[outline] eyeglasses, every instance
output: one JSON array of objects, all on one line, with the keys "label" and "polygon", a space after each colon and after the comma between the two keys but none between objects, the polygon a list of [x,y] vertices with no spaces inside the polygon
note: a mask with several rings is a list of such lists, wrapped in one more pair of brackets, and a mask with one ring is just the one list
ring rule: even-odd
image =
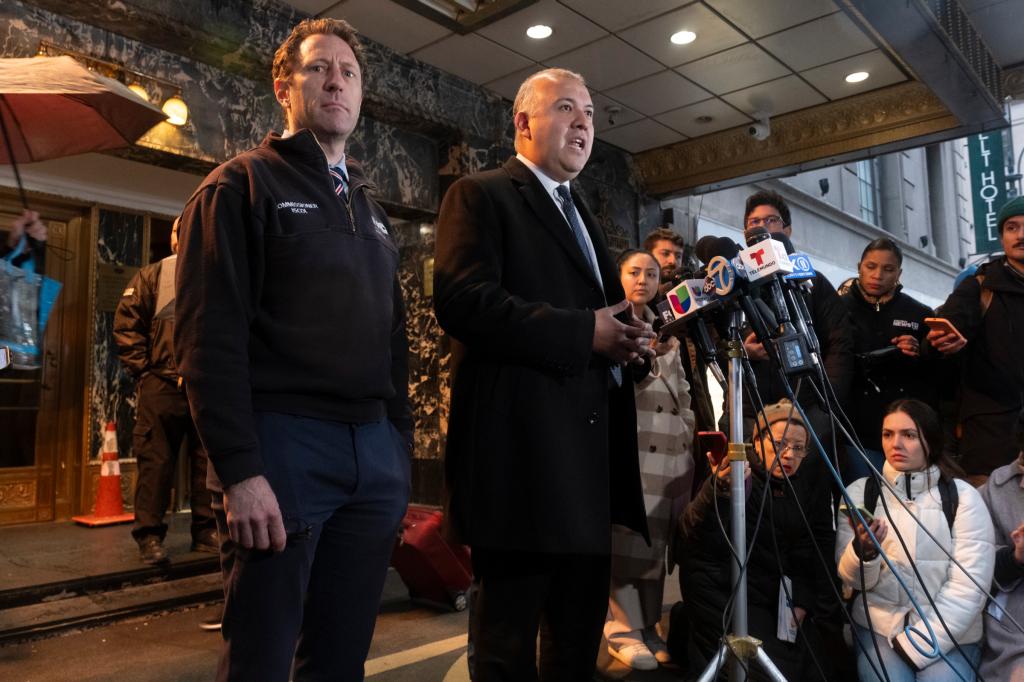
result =
[{"label": "eyeglasses", "polygon": [[748,218],[745,225],[750,228],[765,226],[768,227],[777,227],[783,225],[783,221],[781,217],[777,215],[773,215],[762,218],[756,217]]},{"label": "eyeglasses", "polygon": [[[807,455],[807,449],[805,445],[783,439],[776,442],[775,448],[777,453],[781,454],[787,450],[791,451],[794,457],[801,458]],[[767,434],[762,439],[770,443],[771,439]]]}]

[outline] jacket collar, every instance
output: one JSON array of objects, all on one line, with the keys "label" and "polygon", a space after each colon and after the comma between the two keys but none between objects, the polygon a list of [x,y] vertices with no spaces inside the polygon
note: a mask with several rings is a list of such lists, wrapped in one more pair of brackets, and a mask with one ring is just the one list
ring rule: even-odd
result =
[{"label": "jacket collar", "polygon": [[991,475],[991,479],[995,485],[1001,486],[1017,478],[1022,477],[1021,469],[1018,463],[1019,459],[1016,459],[1008,465],[1005,465],[994,470]]},{"label": "jacket collar", "polygon": [[[310,165],[326,173],[327,167],[327,161],[326,156],[312,132],[307,129],[302,129],[287,137],[283,137],[275,131],[268,132],[261,145],[266,146],[282,156]],[[346,154],[345,163],[350,191],[354,191],[358,186],[365,186],[372,191],[376,191],[376,186],[367,179],[361,163]]]},{"label": "jacket collar", "polygon": [[937,466],[932,465],[922,471],[910,472],[901,472],[893,468],[887,461],[882,471],[884,477],[898,492],[900,497],[908,500],[912,500],[938,483],[941,473]]},{"label": "jacket collar", "polygon": [[1015,271],[1011,272],[1011,267],[1007,262],[1006,256],[1002,256],[994,261],[985,264],[978,269],[978,275],[984,276],[983,287],[995,291],[1006,292],[1019,295],[1024,294],[1024,276]]}]

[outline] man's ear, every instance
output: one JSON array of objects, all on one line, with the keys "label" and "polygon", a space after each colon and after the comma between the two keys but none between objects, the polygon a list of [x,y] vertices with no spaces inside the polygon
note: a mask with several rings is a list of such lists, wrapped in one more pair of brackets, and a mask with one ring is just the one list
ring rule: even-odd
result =
[{"label": "man's ear", "polygon": [[526,112],[520,111],[514,116],[514,126],[516,133],[527,139],[532,139],[532,136],[529,125],[529,117]]},{"label": "man's ear", "polygon": [[290,85],[287,79],[274,79],[273,86],[275,97],[281,106],[287,109],[289,105],[289,97]]}]

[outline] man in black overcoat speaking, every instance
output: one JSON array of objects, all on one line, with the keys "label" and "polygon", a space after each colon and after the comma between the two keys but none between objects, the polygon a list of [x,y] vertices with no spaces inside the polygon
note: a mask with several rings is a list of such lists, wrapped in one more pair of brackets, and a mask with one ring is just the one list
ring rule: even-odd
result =
[{"label": "man in black overcoat speaking", "polygon": [[434,305],[439,323],[453,338],[453,376],[445,471],[452,529],[471,548],[477,587],[470,624],[475,682],[537,679],[536,638],[541,634],[540,680],[591,680],[607,606],[611,523],[619,523],[646,534],[645,512],[638,466],[632,365],[650,354],[651,327],[632,318],[600,227],[570,184],[587,162],[593,145],[593,103],[581,75],[560,69],[549,69],[530,76],[521,86],[513,107],[516,155],[500,168],[459,179],[446,194],[439,216],[435,265]]}]

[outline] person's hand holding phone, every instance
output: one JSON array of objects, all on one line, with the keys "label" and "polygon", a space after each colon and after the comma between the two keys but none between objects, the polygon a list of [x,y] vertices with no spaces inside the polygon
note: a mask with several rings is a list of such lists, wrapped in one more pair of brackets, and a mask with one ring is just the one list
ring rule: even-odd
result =
[{"label": "person's hand holding phone", "polygon": [[967,340],[953,325],[950,321],[944,318],[925,318],[924,322],[930,329],[925,339],[937,350],[944,355],[956,353],[966,346]]},{"label": "person's hand holding phone", "polygon": [[[878,557],[879,553],[868,532],[864,525],[857,520],[852,515],[847,519],[854,531],[853,548],[856,555],[864,561],[870,561]],[[869,522],[868,527],[880,545],[887,535],[888,529],[887,525],[881,518],[874,518]]]}]

